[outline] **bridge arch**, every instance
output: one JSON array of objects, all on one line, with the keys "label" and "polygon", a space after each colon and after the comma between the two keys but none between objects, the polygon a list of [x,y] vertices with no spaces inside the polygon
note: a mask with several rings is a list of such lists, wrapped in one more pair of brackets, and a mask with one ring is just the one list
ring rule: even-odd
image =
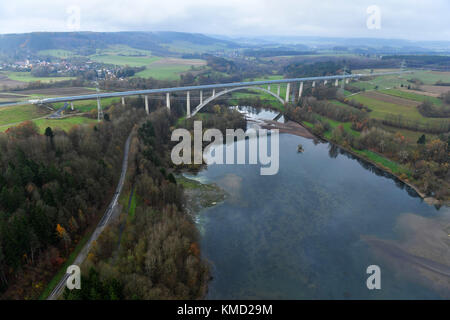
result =
[{"label": "bridge arch", "polygon": [[251,89],[259,90],[267,93],[275,97],[280,103],[284,105],[285,102],[281,97],[274,93],[266,89],[261,87],[246,86],[242,87],[238,87],[224,90],[206,99],[193,110],[191,114],[186,117],[189,118],[193,116],[198,112],[210,102],[221,96],[229,93],[232,92],[240,90]]}]

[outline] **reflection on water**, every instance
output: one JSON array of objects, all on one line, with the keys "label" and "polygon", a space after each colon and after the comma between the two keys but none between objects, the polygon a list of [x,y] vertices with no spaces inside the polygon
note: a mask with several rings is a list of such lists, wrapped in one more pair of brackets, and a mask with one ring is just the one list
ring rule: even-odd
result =
[{"label": "reflection on water", "polygon": [[[212,165],[197,175],[199,179],[216,183],[230,194],[224,204],[201,211],[203,255],[213,264],[213,279],[210,284],[208,298],[215,299],[387,299],[450,298],[450,285],[448,277],[436,275],[432,270],[426,269],[426,263],[443,268],[450,265],[450,261],[439,257],[448,253],[450,238],[445,228],[450,227],[450,211],[446,208],[437,209],[424,203],[413,190],[384,172],[328,143],[316,143],[311,140],[288,134],[280,134],[280,171],[275,176],[260,176],[258,165]],[[382,273],[382,290],[369,291],[366,286],[366,267],[373,264],[379,265]],[[277,113],[265,111],[258,114],[274,119]],[[304,153],[296,153],[299,142],[304,146]],[[423,241],[432,233],[434,241]],[[414,231],[416,225],[422,226],[420,233]],[[251,109],[245,108],[247,114],[254,114]],[[383,241],[383,245],[372,245]]]},{"label": "reflection on water", "polygon": [[237,110],[243,114],[244,114],[249,124],[248,128],[254,127],[254,125],[262,124],[266,120],[275,120],[279,122],[284,123],[286,118],[280,113],[276,113],[272,110],[260,108],[256,108],[249,106],[232,106],[231,109]]}]

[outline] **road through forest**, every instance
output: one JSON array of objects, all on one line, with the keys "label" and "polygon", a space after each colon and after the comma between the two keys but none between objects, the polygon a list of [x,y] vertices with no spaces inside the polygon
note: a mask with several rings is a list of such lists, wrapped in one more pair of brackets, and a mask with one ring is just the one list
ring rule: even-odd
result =
[{"label": "road through forest", "polygon": [[[128,166],[128,156],[132,134],[131,132],[127,139],[125,144],[121,175],[115,192],[111,201],[103,216],[89,240],[85,245],[72,264],[75,265],[80,266],[83,262],[87,256],[91,248],[93,242],[96,241],[103,230],[109,223],[114,212],[118,209],[117,206],[118,200],[122,190],[125,180],[127,170]],[[60,280],[46,300],[54,300],[58,298],[63,291],[67,280],[70,274],[65,273],[61,280]]]}]

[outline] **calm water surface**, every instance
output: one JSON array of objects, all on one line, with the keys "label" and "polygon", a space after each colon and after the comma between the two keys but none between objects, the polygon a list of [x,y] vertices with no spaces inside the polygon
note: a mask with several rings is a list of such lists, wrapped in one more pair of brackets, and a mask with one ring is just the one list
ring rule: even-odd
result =
[{"label": "calm water surface", "polygon": [[[450,237],[445,240],[446,227],[450,225],[450,213],[448,208],[437,209],[425,203],[404,185],[369,165],[355,159],[327,143],[318,143],[306,138],[288,134],[280,134],[280,168],[278,174],[271,176],[260,176],[260,165],[211,165],[195,177],[202,181],[216,183],[228,192],[229,196],[225,202],[201,212],[198,219],[202,237],[201,243],[204,256],[211,262],[213,279],[209,287],[208,299],[411,299],[448,298],[450,294],[450,278],[422,268],[409,258],[411,254],[420,256],[427,255],[425,263],[444,263],[444,269],[448,266],[445,254],[449,255]],[[366,284],[366,267],[374,264],[380,266],[382,290],[368,290]],[[259,118],[272,119],[277,115],[270,111],[256,112],[248,107],[244,111],[254,120]],[[382,246],[372,245],[370,239],[381,240]],[[301,142],[305,151],[299,154],[296,147]],[[440,236],[436,241],[425,240]]]}]

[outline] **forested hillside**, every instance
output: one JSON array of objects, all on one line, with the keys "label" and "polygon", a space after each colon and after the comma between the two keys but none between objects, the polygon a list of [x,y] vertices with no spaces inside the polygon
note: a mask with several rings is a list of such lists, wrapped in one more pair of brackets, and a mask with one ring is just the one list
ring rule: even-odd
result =
[{"label": "forested hillside", "polygon": [[103,49],[115,45],[124,45],[138,49],[149,50],[155,55],[169,55],[174,53],[167,49],[167,44],[180,41],[192,46],[203,45],[216,45],[233,48],[239,47],[237,44],[231,41],[213,38],[202,34],[171,32],[35,32],[33,33],[0,35],[0,52],[9,55],[14,54],[22,56],[32,53],[36,53],[41,50],[58,49],[73,51],[81,55],[86,55],[95,54],[97,49]]},{"label": "forested hillside", "polygon": [[112,107],[108,110],[109,120],[90,126],[76,126],[68,132],[47,128],[45,135],[41,135],[33,122],[26,122],[10,129],[5,133],[0,133],[0,286],[2,298],[37,298],[47,282],[61,266],[69,254],[91,226],[96,224],[113,193],[119,176],[123,152],[124,143],[133,126],[143,116],[141,111]]},{"label": "forested hillside", "polygon": [[177,184],[171,172],[173,164],[170,159],[170,128],[175,119],[163,107],[151,114],[148,120],[138,130],[138,135],[133,141],[131,149],[128,182],[135,186],[132,195],[136,205],[131,208],[123,207],[121,219],[105,229],[94,246],[82,268],[82,290],[65,291],[64,295],[65,299],[81,299],[86,300],[103,299],[198,299],[205,296],[209,275],[208,266],[200,255],[198,230],[184,208],[183,186]]}]

